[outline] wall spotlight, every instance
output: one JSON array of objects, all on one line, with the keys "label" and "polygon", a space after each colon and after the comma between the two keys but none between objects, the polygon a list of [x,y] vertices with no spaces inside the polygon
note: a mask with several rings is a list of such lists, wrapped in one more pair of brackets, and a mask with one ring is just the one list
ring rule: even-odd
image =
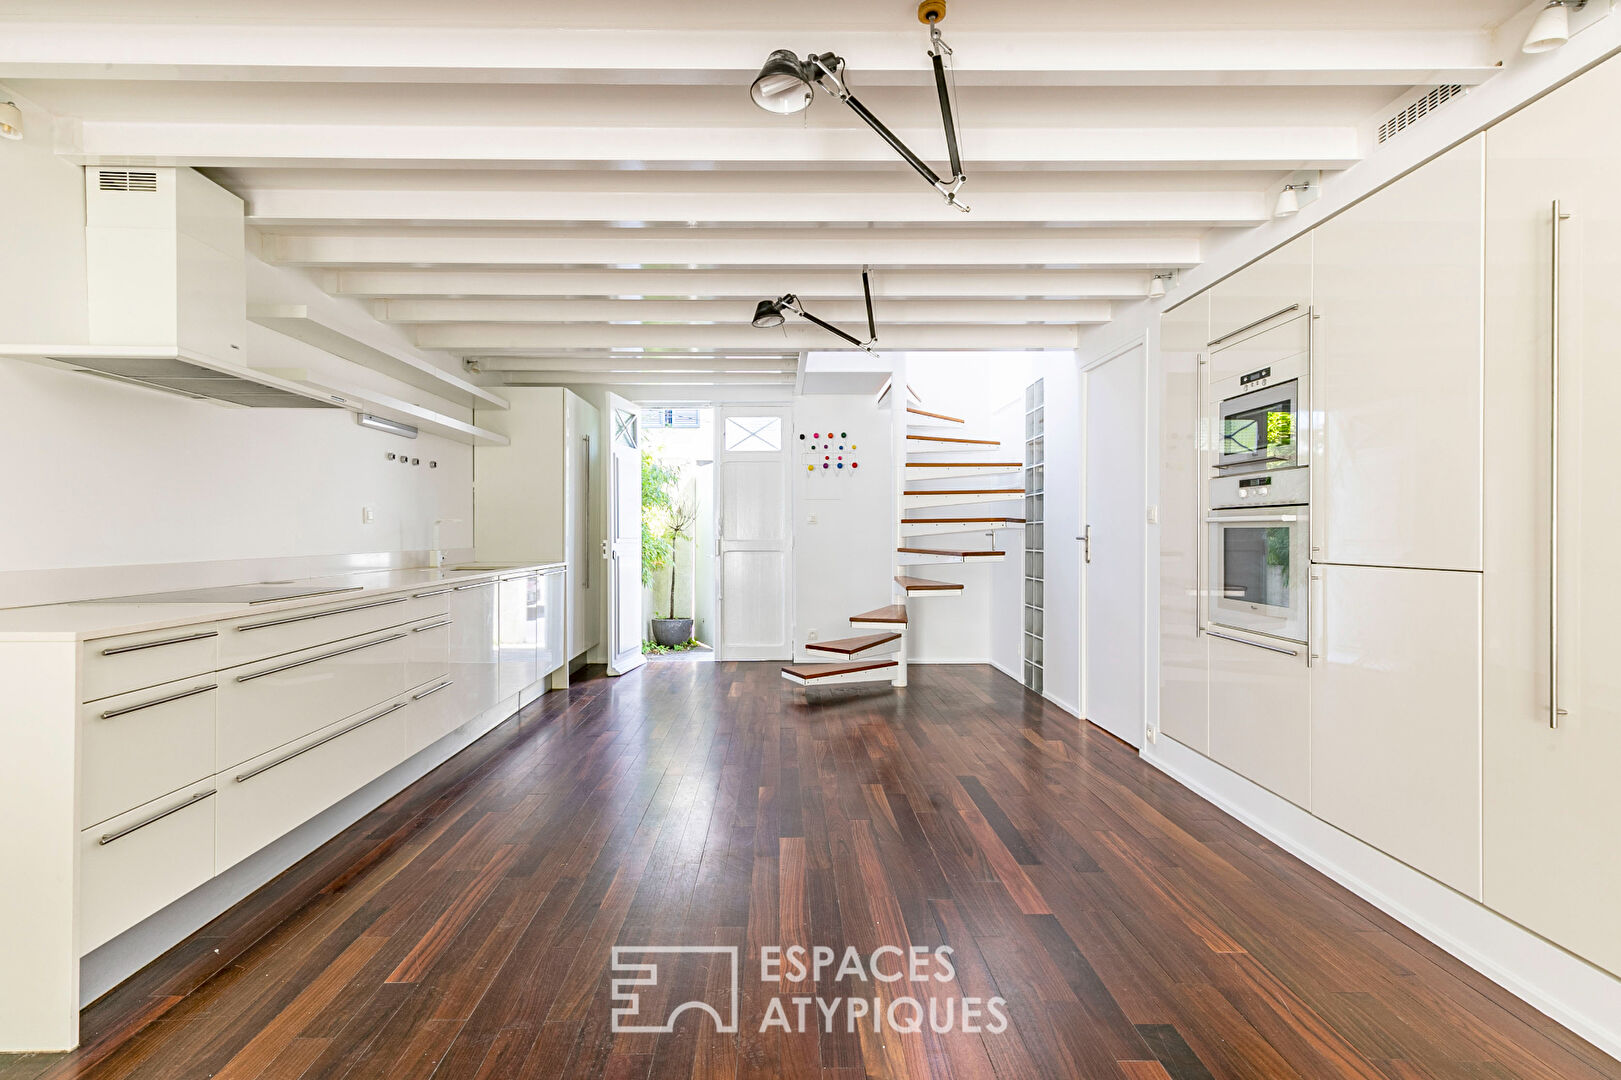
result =
[{"label": "wall spotlight", "polygon": [[1147,294],[1149,299],[1158,299],[1162,298],[1166,295],[1167,289],[1166,279],[1164,275],[1156,274],[1151,278]]},{"label": "wall spotlight", "polygon": [[1274,213],[1274,218],[1283,218],[1295,215],[1300,209],[1299,192],[1307,189],[1310,185],[1302,184],[1289,184],[1281,191],[1275,206]]},{"label": "wall spotlight", "polygon": [[1570,37],[1569,10],[1583,10],[1588,0],[1548,0],[1547,4],[1536,17],[1522,45],[1522,51],[1529,54],[1551,51],[1566,44]]},{"label": "wall spotlight", "polygon": [[0,102],[0,138],[12,140],[20,140],[23,136],[23,115],[20,108],[13,102]]},{"label": "wall spotlight", "polygon": [[862,274],[869,335],[868,339],[864,341],[807,311],[795,294],[786,294],[775,299],[762,300],[757,304],[751,325],[760,328],[773,328],[785,325],[785,312],[790,312],[866,351],[873,352],[872,346],[877,339],[870,286],[870,271],[864,268]]}]

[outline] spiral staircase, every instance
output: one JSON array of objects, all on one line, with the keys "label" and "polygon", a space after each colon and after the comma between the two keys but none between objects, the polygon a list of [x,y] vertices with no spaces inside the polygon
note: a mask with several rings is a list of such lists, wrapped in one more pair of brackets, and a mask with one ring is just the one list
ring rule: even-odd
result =
[{"label": "spiral staircase", "polygon": [[[1001,449],[1000,441],[968,434],[965,419],[925,410],[909,389],[893,403],[895,431],[895,545],[892,555],[893,585],[889,604],[848,617],[854,637],[805,643],[804,650],[827,657],[830,662],[795,664],[782,667],[782,677],[790,683],[810,689],[856,683],[887,682],[898,688],[907,686],[908,640],[912,619],[944,598],[960,596],[968,585],[918,576],[912,569],[931,565],[1000,562],[1008,556],[996,538],[1000,531],[1023,528],[1024,519],[999,513],[999,504],[1023,501],[1022,462]],[[967,546],[965,538],[975,533],[992,546]],[[890,396],[888,383],[879,394],[880,405]],[[923,602],[914,613],[913,598]]]}]

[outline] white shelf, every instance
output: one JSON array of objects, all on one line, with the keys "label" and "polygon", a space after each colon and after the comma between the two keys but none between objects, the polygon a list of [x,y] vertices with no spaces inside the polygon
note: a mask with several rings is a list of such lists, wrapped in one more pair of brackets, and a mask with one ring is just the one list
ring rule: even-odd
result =
[{"label": "white shelf", "polygon": [[481,409],[507,409],[510,405],[506,399],[428,361],[404,351],[386,351],[313,319],[306,304],[251,305],[248,314],[251,321],[461,405]]},{"label": "white shelf", "polygon": [[299,369],[268,369],[267,373],[313,391],[345,408],[378,416],[416,427],[420,430],[473,446],[510,446],[510,438],[497,432],[476,426],[374,390],[345,385],[323,373]]}]

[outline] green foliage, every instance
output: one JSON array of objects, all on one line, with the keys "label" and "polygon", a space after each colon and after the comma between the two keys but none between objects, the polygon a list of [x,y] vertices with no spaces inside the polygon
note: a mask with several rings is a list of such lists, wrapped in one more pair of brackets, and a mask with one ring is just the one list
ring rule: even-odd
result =
[{"label": "green foliage", "polygon": [[686,641],[676,646],[663,646],[655,641],[649,640],[643,641],[642,653],[660,655],[672,652],[685,651],[708,648],[695,638],[690,638]]},{"label": "green foliage", "polygon": [[642,579],[644,586],[652,583],[654,572],[670,565],[673,555],[674,537],[669,527],[679,475],[678,467],[666,464],[652,449],[643,452],[641,460],[642,522]]}]

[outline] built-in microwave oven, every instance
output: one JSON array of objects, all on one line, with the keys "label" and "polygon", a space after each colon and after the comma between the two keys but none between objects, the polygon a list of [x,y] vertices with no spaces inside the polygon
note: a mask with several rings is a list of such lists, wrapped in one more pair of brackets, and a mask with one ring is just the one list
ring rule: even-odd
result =
[{"label": "built-in microwave oven", "polygon": [[1218,353],[1228,371],[1238,367],[1238,372],[1212,384],[1210,391],[1215,443],[1215,469],[1221,474],[1291,468],[1309,464],[1309,375],[1310,317],[1308,313]]},{"label": "built-in microwave oven", "polygon": [[1206,618],[1210,624],[1300,643],[1306,643],[1309,564],[1308,469],[1297,468],[1257,474],[1219,477],[1211,481],[1211,508],[1207,516],[1209,575]]}]

